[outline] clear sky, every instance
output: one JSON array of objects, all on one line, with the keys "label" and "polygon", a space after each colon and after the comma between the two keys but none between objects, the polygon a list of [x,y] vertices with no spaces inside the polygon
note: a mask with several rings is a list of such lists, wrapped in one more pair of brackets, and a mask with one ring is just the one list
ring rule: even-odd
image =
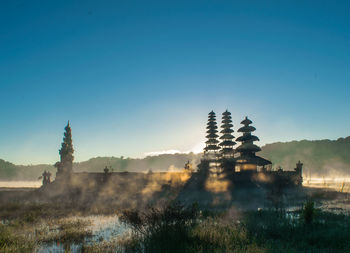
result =
[{"label": "clear sky", "polygon": [[97,156],[120,156],[141,157],[148,152],[171,150],[189,151],[198,149],[204,141],[207,113],[212,109],[220,115],[226,109],[232,112],[235,131],[246,114],[252,119],[261,140],[260,145],[273,142],[307,139],[334,139],[350,135],[350,1],[204,1],[136,1],[130,0],[108,1],[76,1],[72,0],[48,1],[0,1],[0,158],[19,164],[53,163],[59,159],[58,154],[66,121],[71,121],[76,160],[81,161]]}]

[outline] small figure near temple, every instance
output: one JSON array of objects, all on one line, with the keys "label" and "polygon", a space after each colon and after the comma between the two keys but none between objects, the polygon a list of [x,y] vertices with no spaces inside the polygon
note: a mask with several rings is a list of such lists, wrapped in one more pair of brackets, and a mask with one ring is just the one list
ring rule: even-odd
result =
[{"label": "small figure near temple", "polygon": [[104,171],[103,178],[103,182],[107,182],[109,178],[110,174],[109,171],[110,171],[108,167],[106,166],[103,171]]},{"label": "small figure near temple", "polygon": [[48,170],[48,172],[46,171],[44,171],[42,175],[42,180],[43,186],[44,186],[51,183],[51,179],[50,176],[51,178],[51,174]]},{"label": "small figure near temple", "polygon": [[295,171],[300,174],[302,174],[302,171],[303,163],[301,163],[300,159],[296,165]]},{"label": "small figure near temple", "polygon": [[300,159],[296,165],[296,168],[294,169],[297,175],[296,181],[295,183],[300,186],[302,185],[303,181],[302,172],[303,174],[303,163],[301,163]]},{"label": "small figure near temple", "polygon": [[189,160],[185,163],[184,169],[185,171],[192,172],[193,171],[193,167]]}]

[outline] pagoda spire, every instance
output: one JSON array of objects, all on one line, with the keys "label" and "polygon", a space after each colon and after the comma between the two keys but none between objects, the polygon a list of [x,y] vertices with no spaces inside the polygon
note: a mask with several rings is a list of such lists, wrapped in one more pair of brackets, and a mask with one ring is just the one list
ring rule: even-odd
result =
[{"label": "pagoda spire", "polygon": [[220,162],[218,160],[220,155],[219,152],[220,148],[218,145],[219,141],[216,139],[220,136],[218,136],[218,130],[215,112],[211,111],[208,116],[207,131],[206,130],[207,136],[206,134],[207,141],[204,143],[206,143],[206,147],[204,149],[204,156],[207,161],[209,161],[209,171],[210,171],[212,175],[219,175],[221,172]]},{"label": "pagoda spire", "polygon": [[252,142],[257,141],[260,139],[256,136],[251,134],[252,132],[256,130],[256,128],[252,126],[251,127],[252,121],[247,118],[249,117],[245,117],[245,119],[240,123],[244,125],[237,131],[242,133],[244,134],[236,139],[237,141],[241,142],[241,145],[236,149],[241,155],[255,156],[255,153],[261,151],[260,147],[259,147]]},{"label": "pagoda spire", "polygon": [[206,143],[206,147],[204,149],[205,154],[215,153],[220,149],[217,144],[220,142],[216,139],[220,136],[217,135],[218,131],[217,128],[216,116],[214,112],[212,111],[211,111],[208,116],[207,131],[206,130],[207,136],[206,134],[207,141],[204,143]]},{"label": "pagoda spire", "polygon": [[73,163],[74,157],[73,155],[74,151],[72,141],[72,133],[69,121],[68,122],[66,128],[65,126],[65,131],[62,144],[61,143],[61,148],[59,151],[60,159],[61,160],[54,165],[57,169],[57,174],[60,175],[64,174],[66,175],[72,172]]},{"label": "pagoda spire", "polygon": [[234,132],[233,127],[232,121],[231,114],[227,109],[226,111],[222,113],[222,123],[221,128],[223,129],[219,132],[223,135],[219,139],[222,140],[219,144],[220,147],[221,145],[221,153],[223,158],[230,158],[234,156],[234,151],[233,146],[237,143],[233,141],[234,137],[232,134]]}]

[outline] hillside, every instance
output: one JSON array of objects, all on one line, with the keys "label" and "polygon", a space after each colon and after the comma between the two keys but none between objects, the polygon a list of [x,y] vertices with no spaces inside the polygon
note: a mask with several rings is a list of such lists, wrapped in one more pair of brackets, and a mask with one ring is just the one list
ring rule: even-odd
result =
[{"label": "hillside", "polygon": [[185,163],[189,160],[196,164],[200,161],[200,155],[191,153],[187,154],[166,154],[155,156],[149,156],[142,159],[109,157],[99,157],[90,159],[86,161],[74,164],[74,170],[79,172],[82,171],[92,172],[95,171],[102,171],[106,166],[113,168],[113,171],[127,171],[142,172],[146,172],[150,170],[154,171],[163,171],[180,169],[184,167]]},{"label": "hillside", "polygon": [[50,171],[52,174],[55,173],[56,169],[51,165],[44,164],[40,165],[16,165],[6,161],[0,159],[0,181],[13,180],[37,180],[41,175],[44,170]]},{"label": "hillside", "polygon": [[[281,143],[283,142],[268,144],[262,147],[262,151],[257,154],[273,161],[273,167],[281,166],[287,170],[293,169],[297,161],[300,160],[304,163],[304,172],[313,175],[350,175],[350,136],[336,140],[327,140],[307,141],[309,140],[296,141]],[[138,171],[143,172],[151,170],[156,171],[176,170],[183,167],[187,160],[191,160],[193,164],[199,163],[201,155],[192,153],[188,154],[165,154],[157,156],[150,156],[142,159],[138,159],[119,157],[98,157],[74,164],[74,170],[78,172],[85,171],[89,172],[98,171],[102,171],[107,166],[115,171]],[[48,170],[55,176],[56,169],[51,165],[15,165],[0,159],[0,180],[37,180],[44,170]]]},{"label": "hillside", "polygon": [[304,164],[304,172],[309,173],[312,175],[328,175],[332,176],[341,175],[350,175],[350,136],[345,138],[340,138],[336,140],[321,140],[311,141],[305,140],[282,143],[280,142],[266,145],[262,147],[262,151],[258,154],[272,161],[275,166],[282,166],[283,169],[294,168],[296,161],[301,160]]},{"label": "hillside", "polygon": [[[188,154],[165,154],[157,156],[150,156],[142,159],[138,159],[119,157],[100,157],[92,158],[84,162],[74,163],[73,168],[75,172],[101,172],[106,166],[115,172],[119,171],[123,171],[146,172],[150,170],[155,171],[168,171],[182,169],[188,160],[195,164],[200,161],[200,155],[190,153]],[[37,180],[41,175],[44,170],[48,170],[55,176],[56,168],[52,165],[15,165],[0,159],[0,181],[13,180]]]}]

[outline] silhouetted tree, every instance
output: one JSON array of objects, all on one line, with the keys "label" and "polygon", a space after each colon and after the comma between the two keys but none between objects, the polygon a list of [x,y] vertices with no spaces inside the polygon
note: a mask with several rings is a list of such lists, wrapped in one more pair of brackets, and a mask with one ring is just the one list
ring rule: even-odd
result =
[{"label": "silhouetted tree", "polygon": [[66,127],[65,126],[65,131],[63,140],[61,148],[59,151],[60,157],[60,162],[55,163],[55,167],[57,168],[57,174],[68,174],[72,172],[73,162],[74,158],[73,153],[74,151],[72,141],[72,135],[70,125],[68,120],[68,123]]}]

